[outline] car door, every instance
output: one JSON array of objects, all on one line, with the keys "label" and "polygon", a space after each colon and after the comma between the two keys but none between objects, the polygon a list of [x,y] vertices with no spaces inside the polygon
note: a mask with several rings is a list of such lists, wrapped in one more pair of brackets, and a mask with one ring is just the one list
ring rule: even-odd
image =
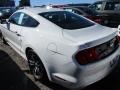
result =
[{"label": "car door", "polygon": [[21,26],[20,26],[22,18],[21,20],[22,16],[23,15],[19,12],[16,12],[18,13],[13,14],[9,19],[6,25],[6,29],[8,30],[5,30],[5,36],[8,41],[9,44],[14,48],[18,50],[20,50],[21,46],[21,35],[22,37],[21,32]]},{"label": "car door", "polygon": [[[27,14],[23,13],[21,13],[21,15],[20,22],[21,20],[20,24],[21,28],[21,32],[20,33],[22,34],[21,41],[21,50],[22,54],[24,51],[23,46],[27,43],[31,41],[31,37],[35,37],[34,36],[35,33],[33,32],[38,29],[36,28],[39,24],[39,22],[31,16]],[[31,35],[32,35],[33,36],[31,36]]]}]

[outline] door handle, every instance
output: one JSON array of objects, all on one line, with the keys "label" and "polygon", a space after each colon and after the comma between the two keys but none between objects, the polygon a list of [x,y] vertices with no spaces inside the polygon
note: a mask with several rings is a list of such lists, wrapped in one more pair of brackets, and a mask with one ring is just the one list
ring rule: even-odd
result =
[{"label": "door handle", "polygon": [[17,36],[21,36],[17,31],[15,32]]},{"label": "door handle", "polygon": [[18,36],[22,36],[16,31],[11,31],[10,29],[11,32],[16,34]]},{"label": "door handle", "polygon": [[18,36],[22,36],[21,35],[17,33],[16,35]]}]

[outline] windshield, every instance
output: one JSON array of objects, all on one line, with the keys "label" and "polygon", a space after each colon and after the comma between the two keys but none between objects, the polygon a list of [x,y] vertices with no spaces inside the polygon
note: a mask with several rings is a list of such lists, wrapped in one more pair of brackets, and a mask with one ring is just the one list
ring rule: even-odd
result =
[{"label": "windshield", "polygon": [[79,29],[89,27],[94,25],[94,23],[89,21],[89,20],[86,19],[80,16],[67,11],[56,11],[54,12],[50,12],[40,13],[39,15],[47,19],[57,25],[63,28],[64,29]]}]

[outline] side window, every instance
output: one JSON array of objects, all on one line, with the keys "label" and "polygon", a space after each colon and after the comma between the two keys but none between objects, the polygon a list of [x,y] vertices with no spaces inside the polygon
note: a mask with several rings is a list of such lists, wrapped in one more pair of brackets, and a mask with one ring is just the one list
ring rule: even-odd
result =
[{"label": "side window", "polygon": [[11,23],[19,25],[17,24],[19,24],[19,20],[21,13],[19,12],[14,14],[9,18],[8,22],[9,21]]},{"label": "side window", "polygon": [[105,10],[120,10],[120,3],[118,2],[107,2],[105,8]]},{"label": "side window", "polygon": [[102,2],[98,2],[94,4],[89,7],[96,10],[101,10],[102,6]]},{"label": "side window", "polygon": [[115,10],[120,10],[120,3],[119,3],[115,5]]},{"label": "side window", "polygon": [[37,27],[39,24],[39,22],[38,22],[34,19],[28,15],[24,14],[21,24],[21,26],[30,27]]}]

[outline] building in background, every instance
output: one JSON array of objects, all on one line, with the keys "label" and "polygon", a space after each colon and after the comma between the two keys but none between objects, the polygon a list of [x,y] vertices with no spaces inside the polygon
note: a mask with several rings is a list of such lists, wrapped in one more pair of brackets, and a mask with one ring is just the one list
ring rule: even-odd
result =
[{"label": "building in background", "polygon": [[22,7],[26,6],[30,6],[30,0],[20,0],[19,2],[19,6]]},{"label": "building in background", "polygon": [[15,5],[15,1],[13,0],[0,0],[0,7],[14,7]]}]

